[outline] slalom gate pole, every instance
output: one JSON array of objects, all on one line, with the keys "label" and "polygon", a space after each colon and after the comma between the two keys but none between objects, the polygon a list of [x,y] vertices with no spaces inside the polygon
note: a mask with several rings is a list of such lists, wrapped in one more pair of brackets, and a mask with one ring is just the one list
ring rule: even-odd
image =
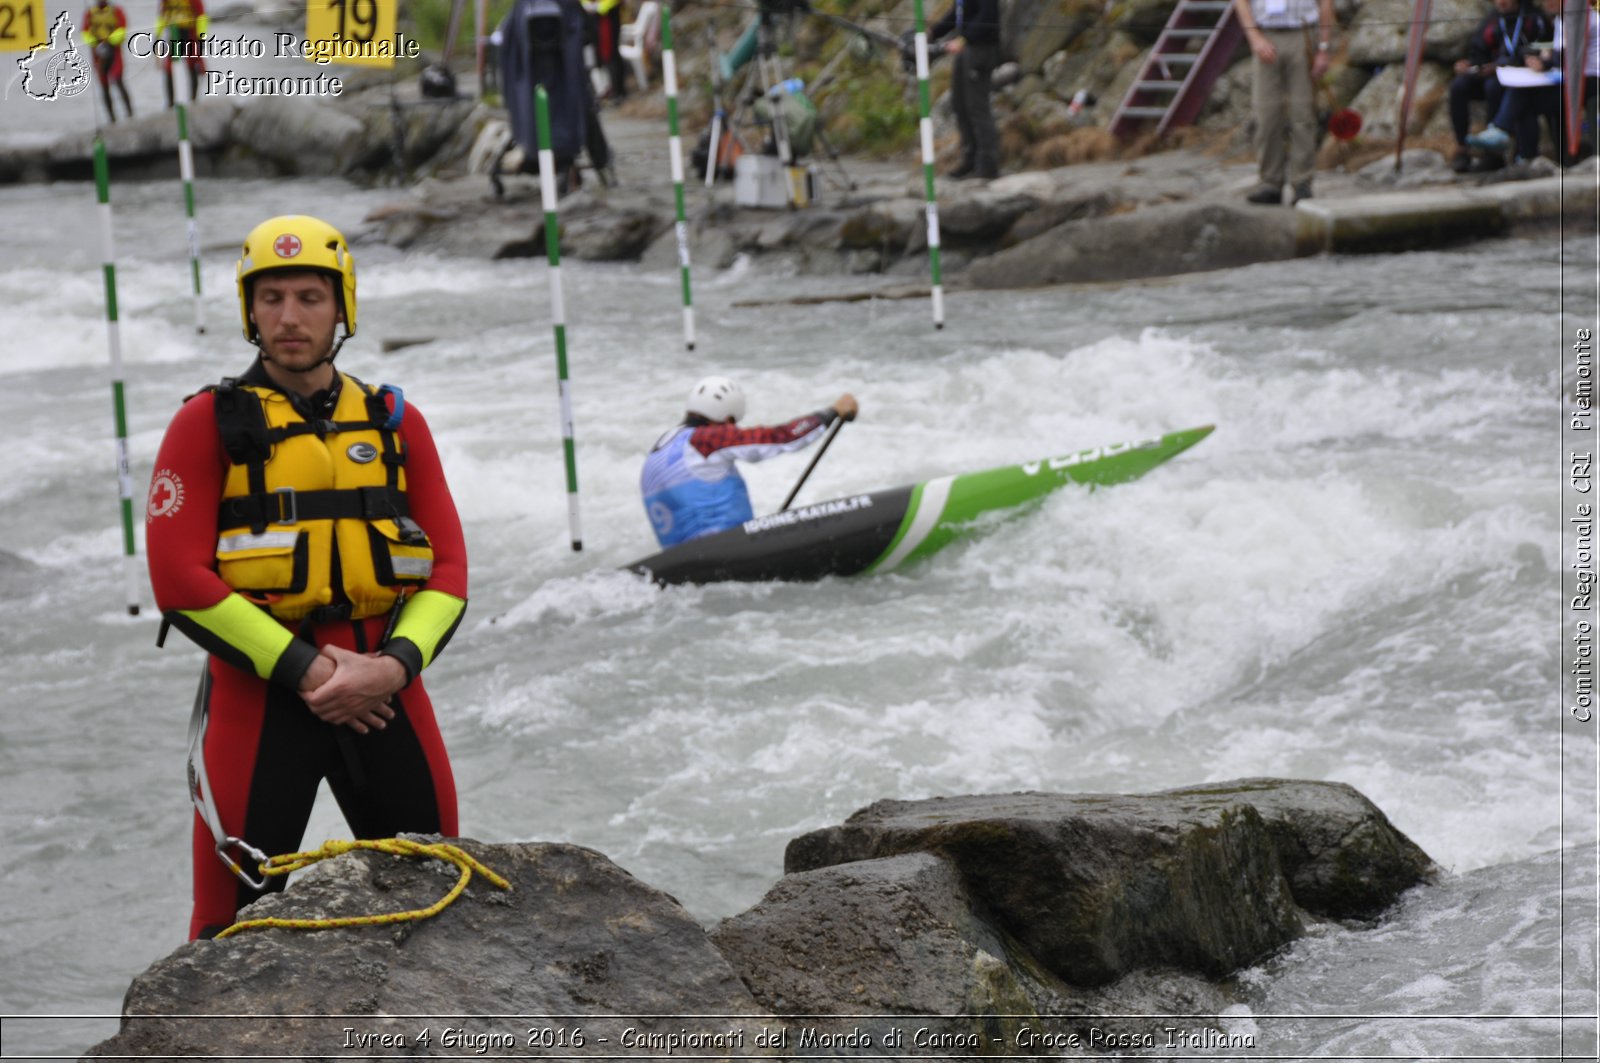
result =
[{"label": "slalom gate pole", "polygon": [[[185,206],[196,333],[204,333],[199,241],[195,210],[193,154],[188,132],[187,107],[189,101],[189,78],[188,59],[173,58],[174,100],[178,129],[178,154]],[[174,31],[175,43],[178,34]]]},{"label": "slalom gate pole", "polygon": [[914,24],[916,60],[920,109],[920,133],[927,221],[927,239],[930,259],[932,310],[935,329],[943,329],[944,315],[938,210],[935,189],[933,129],[932,125],[929,80],[929,56],[923,0],[914,0]]},{"label": "slalom gate pole", "polygon": [[707,189],[712,189],[720,162],[720,148],[722,127],[725,116],[722,97],[722,80],[720,70],[720,56],[717,49],[715,34],[708,27],[707,32],[709,48],[713,111],[710,146],[704,184]]},{"label": "slalom gate pole", "polygon": [[[690,257],[685,205],[684,172],[677,100],[677,76],[671,30],[670,3],[661,6],[661,37],[664,87],[667,103],[670,165],[674,191],[676,215],[675,228],[681,276],[683,328],[686,349],[695,350],[694,314],[692,302]],[[712,149],[715,154],[715,132]]]},{"label": "slalom gate pole", "polygon": [[535,94],[540,182],[544,219],[544,235],[549,265],[551,300],[567,488],[570,541],[573,552],[582,550],[573,419],[567,359],[564,298],[561,280],[555,163],[550,144],[550,124],[548,94],[541,84]]},{"label": "slalom gate pole", "polygon": [[140,613],[140,601],[133,519],[133,485],[130,465],[116,286],[114,237],[109,192],[109,170],[104,142],[97,129],[94,144],[94,168],[101,232],[104,286],[116,437],[116,454],[122,530],[127,611],[133,617]]},{"label": "slalom gate pole", "polygon": [[721,126],[724,114],[720,100],[715,100],[711,129],[711,143],[704,183],[706,188],[712,188],[716,173],[720,160],[720,144]]},{"label": "slalom gate pole", "polygon": [[1394,167],[1396,173],[1401,172],[1407,129],[1417,82],[1426,42],[1426,33],[1430,17],[1431,0],[1416,0],[1412,19],[1408,33],[1401,98],[1399,105]]},{"label": "slalom gate pole", "polygon": [[486,28],[486,9],[487,0],[474,0],[475,20],[475,69],[477,81],[477,99],[482,100],[485,94]]}]

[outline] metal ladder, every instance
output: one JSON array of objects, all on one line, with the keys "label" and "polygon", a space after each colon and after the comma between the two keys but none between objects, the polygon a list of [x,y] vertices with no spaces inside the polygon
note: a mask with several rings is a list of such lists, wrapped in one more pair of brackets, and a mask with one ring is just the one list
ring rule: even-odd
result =
[{"label": "metal ladder", "polygon": [[1156,135],[1194,122],[1218,77],[1225,71],[1244,35],[1231,0],[1180,0],[1162,32],[1148,54],[1143,67],[1107,127],[1115,135],[1125,139],[1155,123]]}]

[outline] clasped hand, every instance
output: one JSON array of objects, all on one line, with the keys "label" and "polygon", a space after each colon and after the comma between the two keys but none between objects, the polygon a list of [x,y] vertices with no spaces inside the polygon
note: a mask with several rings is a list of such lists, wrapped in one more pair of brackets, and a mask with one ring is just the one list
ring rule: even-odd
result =
[{"label": "clasped hand", "polygon": [[361,654],[336,646],[324,646],[301,680],[300,693],[308,708],[319,718],[331,724],[347,726],[361,734],[384,729],[396,713],[389,700],[406,684],[406,669],[395,657],[375,653]]}]

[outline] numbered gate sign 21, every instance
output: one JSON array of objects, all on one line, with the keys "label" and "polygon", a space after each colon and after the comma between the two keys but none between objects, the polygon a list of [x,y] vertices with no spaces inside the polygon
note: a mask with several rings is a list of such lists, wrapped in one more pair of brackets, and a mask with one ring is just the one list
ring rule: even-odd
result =
[{"label": "numbered gate sign 21", "polygon": [[0,52],[26,52],[36,47],[49,43],[49,28],[44,0],[0,0]]}]

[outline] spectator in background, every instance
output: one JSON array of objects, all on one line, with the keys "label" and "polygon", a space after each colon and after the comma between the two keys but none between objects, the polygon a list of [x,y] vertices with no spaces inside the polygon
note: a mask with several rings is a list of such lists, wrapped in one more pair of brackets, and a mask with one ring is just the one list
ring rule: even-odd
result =
[{"label": "spectator in background", "polygon": [[[1468,137],[1470,125],[1469,105],[1472,100],[1485,100],[1491,118],[1499,113],[1504,90],[1495,73],[1498,66],[1522,66],[1523,57],[1534,43],[1550,40],[1551,29],[1542,11],[1532,5],[1519,5],[1519,0],[1493,0],[1494,10],[1486,16],[1466,42],[1465,57],[1456,62],[1448,91],[1449,111],[1457,149],[1452,161],[1452,171],[1463,174],[1474,168]],[[1495,170],[1504,165],[1503,152],[1485,154],[1477,168],[1481,171]]]},{"label": "spectator in background", "polygon": [[[1565,21],[1562,17],[1563,0],[1543,0],[1544,14],[1552,29],[1552,40],[1549,47],[1530,52],[1524,59],[1525,66],[1534,73],[1553,75],[1548,84],[1506,88],[1499,111],[1486,129],[1467,138],[1468,147],[1501,156],[1515,143],[1515,162],[1525,163],[1539,155],[1540,117],[1549,125],[1557,159],[1576,162],[1576,156],[1569,156],[1563,110],[1566,96],[1561,77],[1565,56]],[[1588,12],[1589,29],[1584,68],[1584,95],[1586,112],[1592,111],[1595,91],[1600,85],[1600,14],[1591,8]],[[1583,129],[1592,137],[1592,120]]]},{"label": "spectator in background", "polygon": [[955,0],[954,6],[927,31],[930,42],[944,40],[943,52],[955,57],[951,88],[952,104],[961,138],[962,162],[950,173],[950,177],[991,179],[999,176],[999,140],[990,102],[993,74],[1001,59],[1001,16],[999,0]]},{"label": "spectator in background", "polygon": [[171,55],[182,56],[189,73],[189,102],[196,102],[200,78],[206,70],[203,54],[203,42],[209,31],[209,17],[206,13],[203,0],[160,0],[155,23],[154,32],[156,37],[172,45],[172,52],[159,58],[160,68],[163,74],[166,104],[169,109],[175,105]]},{"label": "spectator in background", "polygon": [[598,16],[597,37],[597,58],[600,65],[607,71],[609,86],[603,98],[618,102],[627,95],[626,81],[627,64],[620,52],[624,7],[622,0],[598,0],[595,9]]},{"label": "spectator in background", "polygon": [[[1253,108],[1260,183],[1246,198],[1251,204],[1280,205],[1286,179],[1292,185],[1293,201],[1310,198],[1318,128],[1312,84],[1328,72],[1332,36],[1336,23],[1332,0],[1233,0],[1254,58]],[[1316,44],[1310,43],[1309,30],[1316,25]]]},{"label": "spectator in background", "polygon": [[133,116],[132,103],[124,80],[122,49],[127,33],[127,21],[123,8],[106,0],[96,0],[85,10],[82,20],[81,35],[92,51],[95,67],[101,86],[103,101],[111,122],[116,122],[116,111],[113,105],[112,88],[117,88],[129,118]]}]

